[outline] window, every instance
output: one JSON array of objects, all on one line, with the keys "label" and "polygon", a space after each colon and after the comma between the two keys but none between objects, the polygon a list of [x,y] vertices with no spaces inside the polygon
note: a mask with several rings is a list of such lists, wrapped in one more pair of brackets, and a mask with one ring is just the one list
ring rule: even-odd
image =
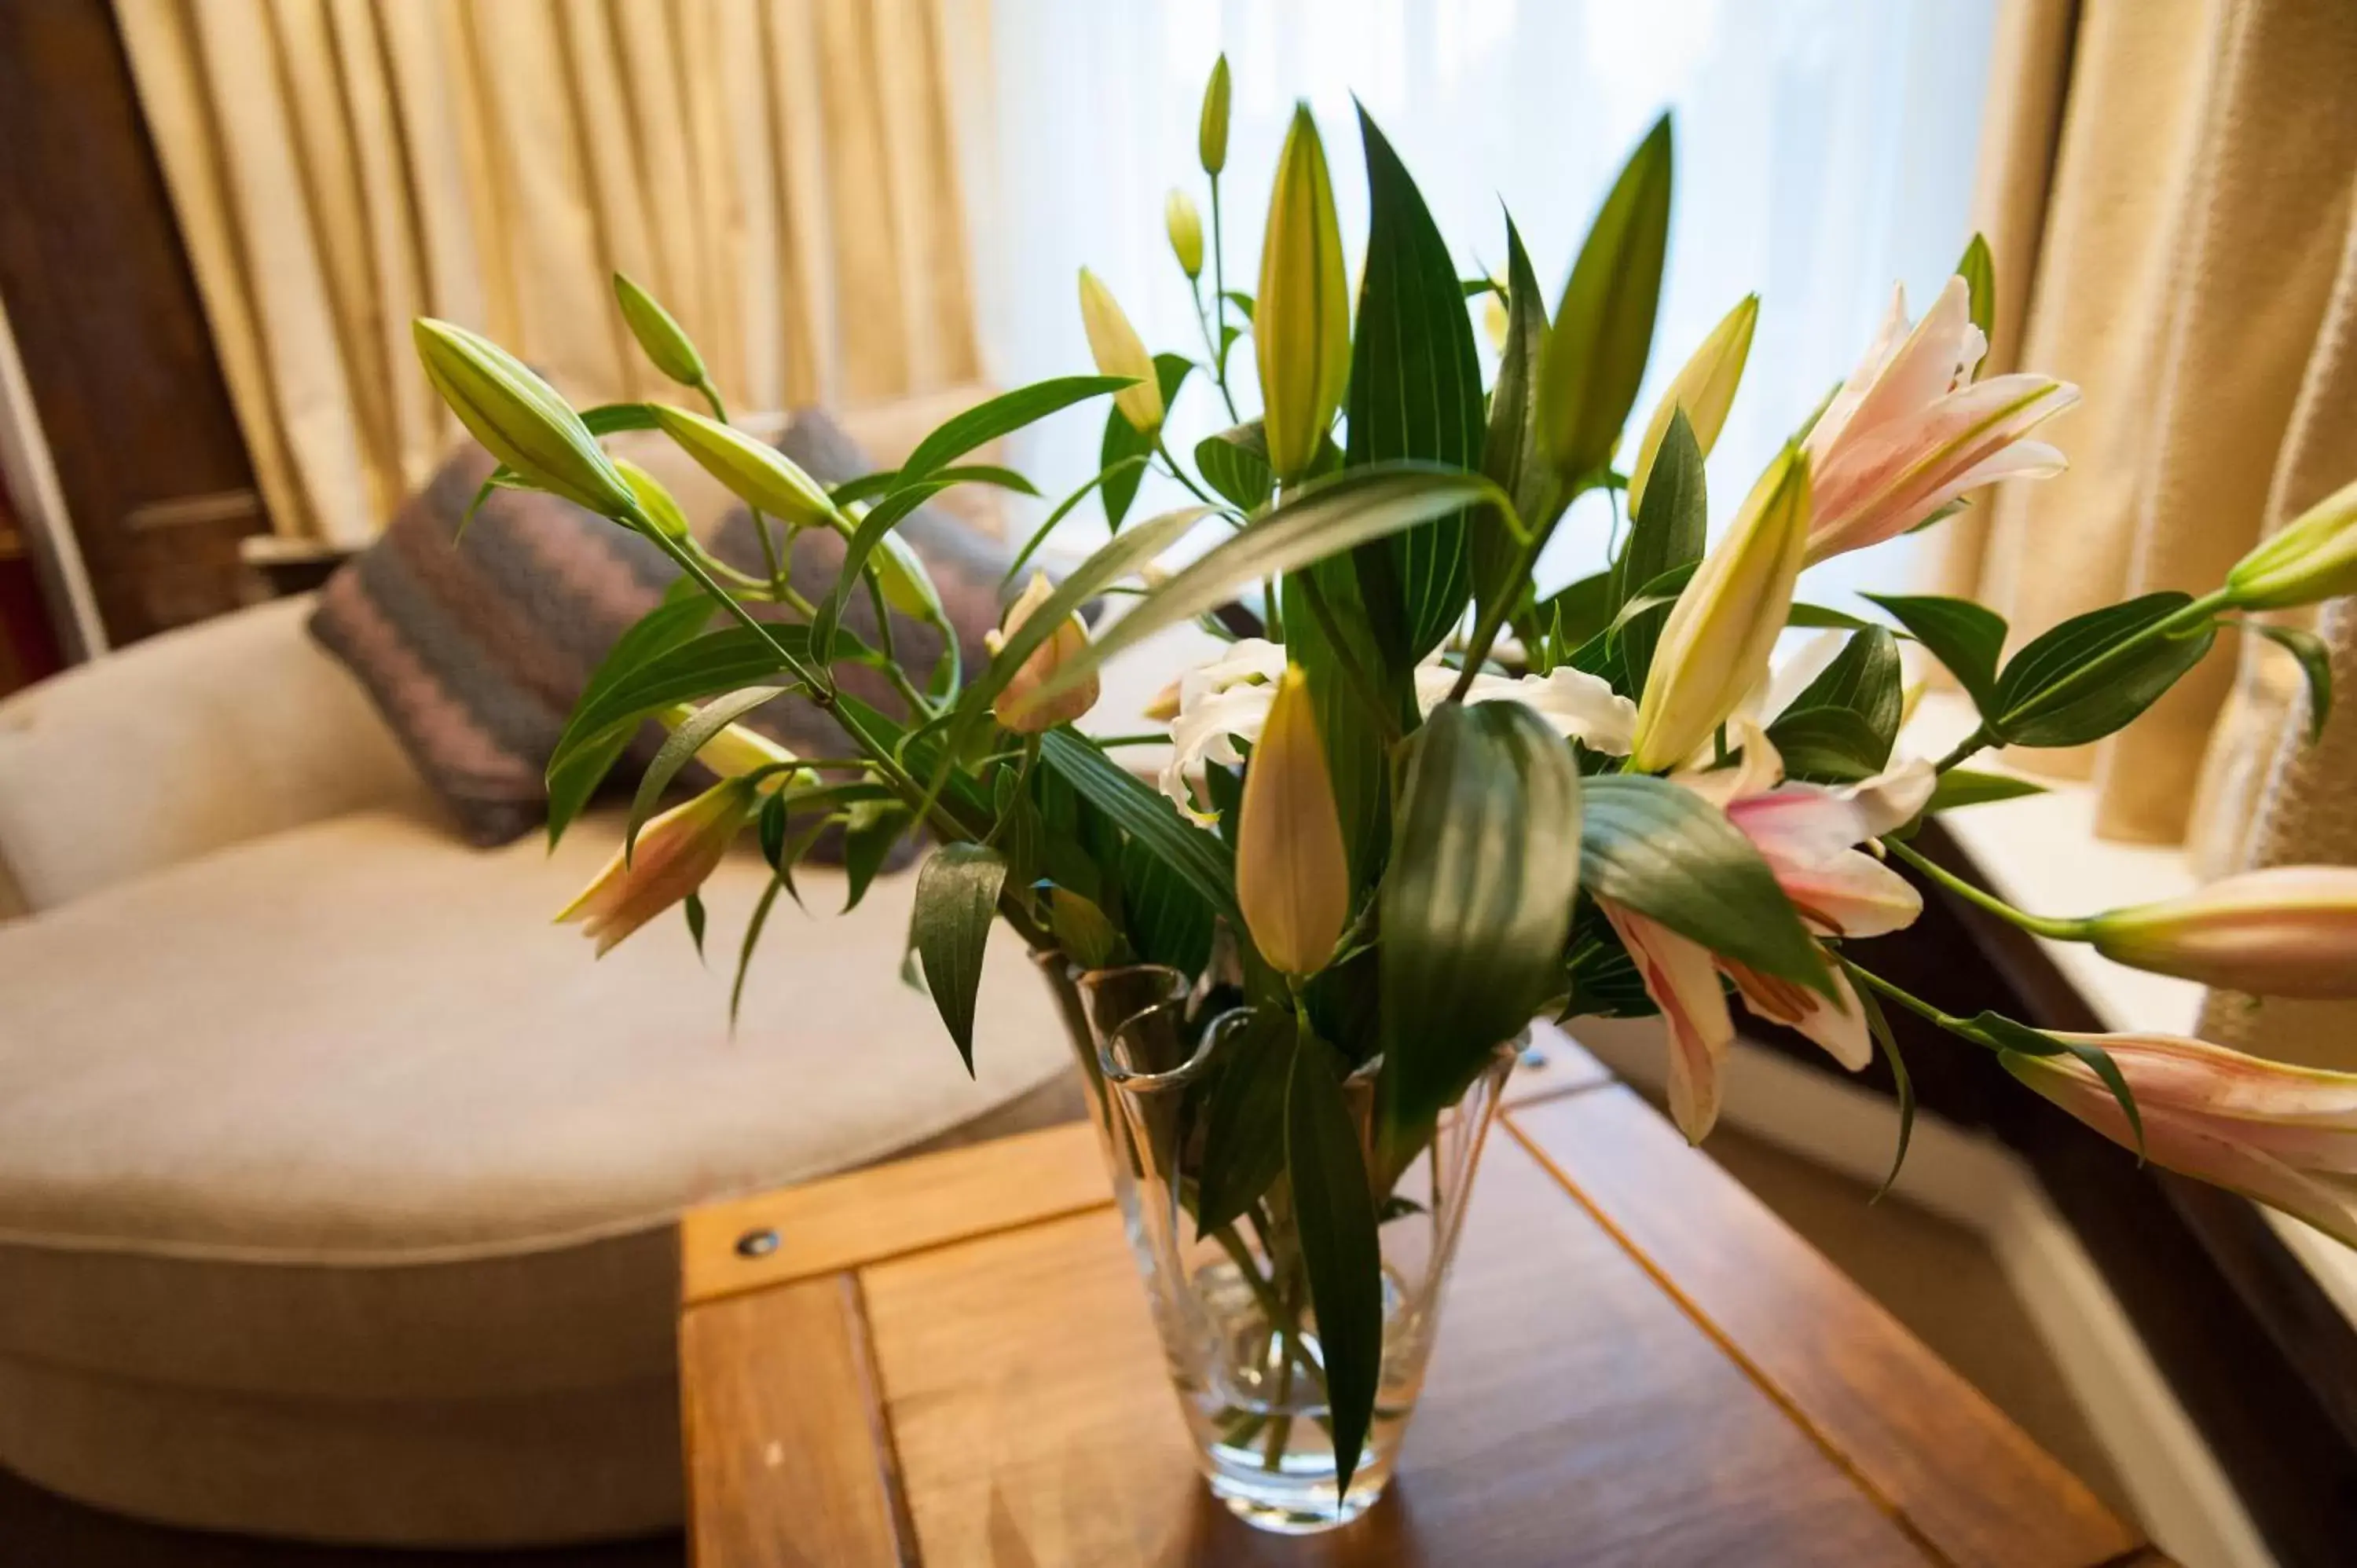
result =
[{"label": "window", "polygon": [[[1778,446],[1857,359],[1899,280],[1920,310],[1962,252],[1995,0],[994,0],[994,130],[973,202],[986,349],[994,374],[1010,383],[1087,367],[1074,275],[1085,264],[1107,280],[1151,348],[1202,353],[1187,292],[1163,238],[1163,192],[1175,183],[1204,200],[1195,148],[1197,102],[1213,58],[1224,48],[1233,73],[1232,130],[1223,205],[1231,285],[1250,290],[1273,161],[1294,99],[1309,101],[1325,137],[1349,243],[1364,234],[1365,199],[1353,91],[1407,161],[1467,275],[1504,270],[1501,201],[1514,215],[1544,286],[1558,288],[1597,204],[1625,155],[1664,106],[1676,114],[1677,177],[1671,252],[1649,381],[1636,416],[1718,317],[1747,291],[1760,291],[1763,305],[1745,385],[1710,464],[1714,517],[1722,522]],[[1040,431],[1023,456],[1045,489],[1064,489],[1095,473],[1099,424],[1076,413]],[[1549,564],[1556,581],[1595,568],[1610,516],[1603,497],[1589,497],[1566,522]],[[1904,577],[1906,548],[1896,545],[1834,562],[1810,580],[1813,598]],[[1170,432],[1178,451],[1228,421],[1200,379],[1180,398]],[[1138,507],[1177,504],[1175,488],[1157,482]],[[1238,390],[1252,396],[1247,347]]]}]

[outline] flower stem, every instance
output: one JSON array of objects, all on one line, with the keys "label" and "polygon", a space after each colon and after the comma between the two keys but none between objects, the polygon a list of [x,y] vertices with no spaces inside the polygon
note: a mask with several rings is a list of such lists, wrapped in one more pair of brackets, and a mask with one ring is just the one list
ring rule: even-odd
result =
[{"label": "flower stem", "polygon": [[1935,764],[1935,772],[1943,773],[1993,743],[1994,738],[1985,724],[1977,727]]},{"label": "flower stem", "polygon": [[2086,940],[2086,924],[2084,920],[2033,916],[1959,877],[1901,841],[1885,840],[1885,849],[1949,891],[1983,910],[2034,934],[2061,940]]},{"label": "flower stem", "polygon": [[1214,498],[1185,472],[1170,451],[1158,428],[1155,435],[1155,449],[1163,459],[1170,473],[1203,504],[1222,510],[1226,510],[1225,503]]}]

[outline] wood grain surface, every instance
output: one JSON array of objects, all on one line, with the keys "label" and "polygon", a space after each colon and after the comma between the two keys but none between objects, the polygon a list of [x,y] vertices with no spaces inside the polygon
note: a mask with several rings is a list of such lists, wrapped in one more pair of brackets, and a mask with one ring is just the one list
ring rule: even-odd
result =
[{"label": "wood grain surface", "polygon": [[[683,1237],[693,1293],[682,1336],[694,1548],[700,1568],[763,1568],[793,1563],[968,1565],[1779,1563],[1940,1563],[2079,1568],[2131,1561],[2141,1540],[1738,1186],[1578,1052],[1517,1081],[1479,1178],[1432,1367],[1392,1491],[1362,1520],[1327,1536],[1287,1540],[1244,1528],[1202,1487],[1118,1220],[1098,1176],[1093,1204],[1039,1176],[1097,1159],[1093,1133],[1080,1125],[964,1152],[914,1179],[888,1167],[756,1201],[756,1211],[849,1237],[861,1227],[808,1206],[871,1216],[874,1243],[828,1242],[834,1263],[782,1285],[747,1284],[732,1246],[745,1205]],[[908,1212],[931,1201],[960,1218],[922,1223]]]}]

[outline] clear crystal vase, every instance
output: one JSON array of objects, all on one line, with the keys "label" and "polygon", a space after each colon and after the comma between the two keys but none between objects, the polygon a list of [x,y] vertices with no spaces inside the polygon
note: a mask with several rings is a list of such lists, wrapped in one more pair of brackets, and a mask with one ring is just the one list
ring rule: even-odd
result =
[{"label": "clear crystal vase", "polygon": [[[1339,1495],[1318,1334],[1283,1176],[1239,1221],[1199,1236],[1193,1204],[1210,1085],[1239,1039],[1243,1012],[1208,1015],[1182,973],[1151,965],[1072,975],[1083,1005],[1092,1093],[1121,1210],[1202,1472],[1212,1492],[1243,1520],[1265,1530],[1302,1534],[1348,1523],[1373,1503],[1390,1481],[1437,1333],[1441,1296],[1480,1152],[1518,1042],[1502,1045],[1388,1192],[1377,1194],[1384,1307],[1383,1359],[1374,1418],[1347,1495]],[[1352,1076],[1353,1101],[1371,1105],[1373,1065]]]}]

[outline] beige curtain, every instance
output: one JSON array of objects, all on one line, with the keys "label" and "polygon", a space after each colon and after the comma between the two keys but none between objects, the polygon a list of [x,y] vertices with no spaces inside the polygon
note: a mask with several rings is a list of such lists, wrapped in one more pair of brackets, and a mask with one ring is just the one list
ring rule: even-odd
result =
[{"label": "beige curtain", "polygon": [[[2357,471],[2357,420],[2347,402],[2344,331],[2328,321],[2347,310],[2357,153],[2357,5],[2337,0],[2005,0],[1996,56],[1977,204],[1999,266],[1998,358],[2079,381],[2087,402],[2056,429],[2072,470],[2053,481],[2005,488],[1950,533],[1944,589],[1976,594],[2009,617],[2018,641],[2095,605],[2160,588],[2204,591],[2264,532]],[[2133,727],[2082,753],[2021,753],[2023,766],[2094,780],[2104,835],[2162,843],[2192,836],[2213,865],[2241,845],[2261,775],[2298,682],[2268,644],[2233,638]]]},{"label": "beige curtain", "polygon": [[426,313],[479,328],[517,350],[577,401],[650,395],[661,385],[630,344],[607,292],[611,271],[627,271],[667,303],[696,338],[736,408],[774,409],[811,401],[858,403],[973,381],[977,368],[942,24],[930,0],[116,0],[117,11],[268,511],[280,536],[339,546],[364,542],[434,466],[453,432],[414,364],[407,323]]}]

